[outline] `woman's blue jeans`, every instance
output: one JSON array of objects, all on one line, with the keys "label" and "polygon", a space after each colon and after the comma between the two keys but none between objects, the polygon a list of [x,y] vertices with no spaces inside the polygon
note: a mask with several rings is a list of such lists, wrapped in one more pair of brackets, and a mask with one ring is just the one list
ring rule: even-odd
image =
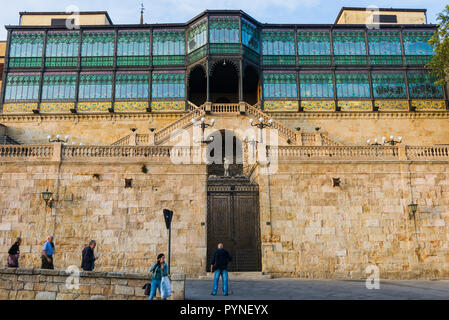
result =
[{"label": "woman's blue jeans", "polygon": [[160,293],[161,291],[161,280],[152,280],[151,283],[150,295],[148,300],[153,300],[153,299],[156,295],[156,291],[158,288]]},{"label": "woman's blue jeans", "polygon": [[228,271],[226,270],[216,270],[214,274],[213,290],[211,294],[216,295],[218,288],[218,284],[220,276],[222,277],[223,288],[223,292],[225,295],[228,294]]}]

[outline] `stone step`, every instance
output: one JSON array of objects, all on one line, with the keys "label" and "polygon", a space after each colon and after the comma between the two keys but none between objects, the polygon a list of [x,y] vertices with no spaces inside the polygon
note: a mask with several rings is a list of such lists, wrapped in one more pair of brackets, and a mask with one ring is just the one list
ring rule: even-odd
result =
[{"label": "stone step", "polygon": [[[271,279],[273,278],[271,274],[267,274],[262,272],[228,272],[229,281],[230,280],[262,280]],[[199,276],[198,279],[203,280],[213,280],[214,276],[214,273],[210,273],[204,274]]]}]

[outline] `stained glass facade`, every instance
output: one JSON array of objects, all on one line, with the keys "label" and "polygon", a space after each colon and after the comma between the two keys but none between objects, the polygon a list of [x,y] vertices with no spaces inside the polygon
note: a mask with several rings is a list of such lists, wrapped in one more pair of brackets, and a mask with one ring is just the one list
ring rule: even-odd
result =
[{"label": "stained glass facade", "polygon": [[187,53],[190,53],[189,54],[207,44],[207,34],[208,26],[207,19],[202,19],[202,20],[198,22],[189,28],[187,32],[187,49],[188,47]]},{"label": "stained glass facade", "polygon": [[242,18],[241,20],[242,44],[246,46],[254,51],[259,54],[260,54],[260,33],[257,27],[257,26],[250,22],[246,19]]},{"label": "stained glass facade", "polygon": [[368,45],[370,57],[370,63],[373,65],[388,65],[392,64],[397,65],[402,65],[403,61],[402,56],[400,33],[396,31],[369,31],[368,34]]},{"label": "stained glass facade", "polygon": [[327,31],[318,32],[320,31],[298,31],[297,35],[298,51],[299,65],[320,65],[322,64],[327,65],[331,65],[331,54],[330,33]]},{"label": "stained glass facade", "polygon": [[185,99],[185,75],[184,71],[159,71],[157,72],[153,72],[152,77],[152,99]]},{"label": "stained glass facade", "polygon": [[39,96],[39,92],[40,74],[36,73],[10,73],[7,77],[6,81],[5,98],[5,102],[33,101],[38,101]]},{"label": "stained glass facade", "polygon": [[113,73],[95,72],[97,73],[81,73],[79,83],[79,101],[100,100],[112,100]]},{"label": "stained glass facade", "polygon": [[148,99],[149,93],[149,73],[122,72],[116,73],[115,92],[115,100],[143,100]]},{"label": "stained glass facade", "polygon": [[48,67],[76,67],[78,64],[79,47],[80,33],[72,31],[59,31],[57,32],[49,32],[47,36],[46,49],[45,57],[46,55],[45,66]]},{"label": "stained glass facade", "polygon": [[373,93],[375,98],[407,98],[406,88],[404,73],[395,73],[391,72],[387,73],[383,72],[384,73],[372,73]]},{"label": "stained glass facade", "polygon": [[41,67],[42,65],[43,48],[44,38],[44,32],[13,31],[11,37],[11,46],[9,54],[9,68],[26,68]]},{"label": "stained glass facade", "polygon": [[272,98],[293,99],[297,99],[297,88],[296,73],[288,72],[280,72],[264,72],[263,77],[263,84],[264,98],[267,99]]},{"label": "stained glass facade", "polygon": [[42,97],[42,101],[74,101],[76,97],[76,89],[77,77],[76,73],[46,73],[43,78]]},{"label": "stained glass facade", "polygon": [[180,29],[159,29],[153,31],[153,65],[184,65],[185,61],[185,34],[184,30]]},{"label": "stained glass facade", "polygon": [[82,50],[81,55],[81,65],[83,66],[90,67],[94,66],[96,67],[113,66],[114,62],[115,32],[111,31],[85,31],[83,34]]},{"label": "stained glass facade", "polygon": [[332,33],[333,41],[333,45],[335,64],[340,64],[344,65],[349,64],[367,64],[366,53],[367,55],[366,48],[365,33],[361,31],[336,31]]},{"label": "stained glass facade", "polygon": [[337,72],[336,75],[336,80],[337,98],[370,98],[370,87],[368,73],[344,72]]},{"label": "stained glass facade", "polygon": [[444,98],[443,89],[441,86],[435,85],[436,78],[429,73],[421,72],[409,72],[407,75],[409,86],[410,97],[412,98],[425,99],[423,98],[432,99],[440,99]]},{"label": "stained glass facade", "polygon": [[301,73],[299,78],[300,86],[300,91],[301,99],[308,98],[333,98],[334,94],[333,77],[331,73]]},{"label": "stained glass facade", "polygon": [[118,31],[117,48],[117,66],[148,66],[150,63],[150,31],[138,31]]},{"label": "stained glass facade", "polygon": [[406,58],[407,65],[422,65],[428,63],[434,53],[432,46],[428,43],[433,33],[428,31],[404,31],[403,34],[404,49]]}]

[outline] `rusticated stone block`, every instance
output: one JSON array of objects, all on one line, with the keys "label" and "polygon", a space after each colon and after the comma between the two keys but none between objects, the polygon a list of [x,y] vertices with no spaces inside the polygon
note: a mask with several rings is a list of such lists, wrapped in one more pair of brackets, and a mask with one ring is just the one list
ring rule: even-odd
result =
[{"label": "rusticated stone block", "polygon": [[36,295],[36,300],[56,300],[56,292],[49,292],[45,291],[43,292],[37,292]]}]

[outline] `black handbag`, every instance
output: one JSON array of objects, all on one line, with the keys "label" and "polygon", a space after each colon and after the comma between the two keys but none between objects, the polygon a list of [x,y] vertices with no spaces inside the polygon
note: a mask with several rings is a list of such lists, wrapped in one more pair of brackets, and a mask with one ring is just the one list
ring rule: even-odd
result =
[{"label": "black handbag", "polygon": [[144,290],[144,294],[147,296],[149,296],[151,292],[151,282],[149,282],[145,284],[142,288]]}]

